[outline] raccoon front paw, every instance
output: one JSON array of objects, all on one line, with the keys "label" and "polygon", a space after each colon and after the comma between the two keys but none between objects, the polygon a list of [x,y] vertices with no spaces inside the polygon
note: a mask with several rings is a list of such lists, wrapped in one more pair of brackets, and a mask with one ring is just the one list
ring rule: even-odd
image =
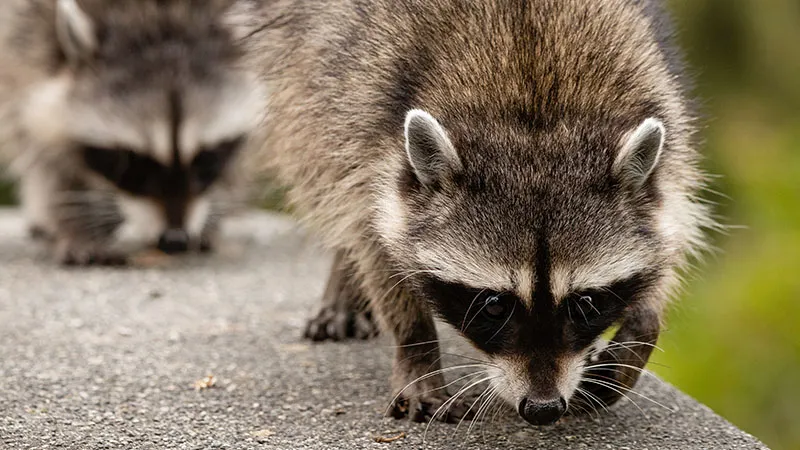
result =
[{"label": "raccoon front paw", "polygon": [[124,266],[128,264],[128,258],[124,254],[106,249],[91,248],[61,243],[56,250],[56,258],[59,263],[65,266]]},{"label": "raccoon front paw", "polygon": [[408,418],[414,422],[423,423],[435,420],[447,423],[457,423],[463,420],[472,420],[475,415],[470,403],[461,399],[454,399],[443,390],[431,391],[435,386],[426,391],[412,386],[404,390],[401,394],[397,396],[390,408],[388,415],[396,419]]},{"label": "raccoon front paw", "polygon": [[379,330],[370,311],[363,311],[343,310],[335,305],[324,305],[315,316],[308,321],[305,331],[304,337],[313,341],[323,341],[328,340],[339,341],[351,338],[363,340],[373,338],[379,334]]}]

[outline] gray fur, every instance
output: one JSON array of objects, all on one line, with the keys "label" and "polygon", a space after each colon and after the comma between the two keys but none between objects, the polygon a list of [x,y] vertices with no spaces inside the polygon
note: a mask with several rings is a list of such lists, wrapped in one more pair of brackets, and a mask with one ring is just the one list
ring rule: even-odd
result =
[{"label": "gray fur", "polygon": [[[575,291],[599,288],[648,270],[648,287],[628,310],[621,336],[641,336],[650,343],[658,336],[659,320],[687,256],[703,248],[703,227],[711,224],[707,208],[696,197],[704,182],[695,148],[695,127],[678,54],[672,46],[668,22],[654,2],[621,0],[542,0],[523,2],[340,0],[326,2],[266,0],[261,19],[265,26],[249,38],[254,61],[270,84],[271,96],[261,162],[292,188],[290,196],[299,214],[331,247],[347,255],[355,277],[382,324],[399,346],[393,380],[395,392],[439,365],[436,344],[421,344],[436,337],[431,312],[443,309],[441,298],[426,298],[420,281],[424,275],[473,288],[515,292],[532,311],[546,301],[556,307]],[[524,355],[498,361],[506,367],[505,398],[514,405],[531,390],[571,397],[583,372],[585,352],[546,361],[544,367],[557,367],[552,374],[530,372],[531,359]],[[441,178],[441,161],[413,149],[407,157],[403,132],[404,119],[411,109],[425,110],[440,123],[460,162],[448,177]],[[440,377],[433,376],[404,390],[394,410],[399,415],[441,404]],[[639,125],[652,116],[664,124],[663,146],[651,127],[631,148],[624,146]],[[617,381],[631,386],[636,377]]]}]

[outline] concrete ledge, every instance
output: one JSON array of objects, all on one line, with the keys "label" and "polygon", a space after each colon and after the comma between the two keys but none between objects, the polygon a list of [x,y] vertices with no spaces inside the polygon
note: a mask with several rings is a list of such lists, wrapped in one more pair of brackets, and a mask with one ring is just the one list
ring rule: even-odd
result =
[{"label": "concrete ledge", "polygon": [[[387,384],[392,350],[387,339],[364,343],[311,345],[299,339],[306,315],[319,297],[330,260],[285,217],[255,213],[229,224],[229,243],[216,257],[191,259],[159,269],[103,270],[64,270],[44,261],[24,237],[23,223],[12,211],[0,212],[0,448],[199,448],[330,449],[421,448],[425,426],[381,417],[390,398]],[[553,427],[537,428],[526,425],[512,412],[501,412],[494,420],[469,426],[431,425],[426,437],[426,448],[517,449],[607,448],[612,449],[753,449],[766,447],[692,399],[653,377],[645,377],[637,389],[665,407],[634,397],[638,407],[626,401],[597,417],[566,420]],[[211,373],[216,383],[212,388],[196,390],[192,384]],[[391,443],[375,443],[374,436],[392,437],[402,433],[407,437]],[[449,338],[445,344],[454,352],[462,351],[460,341]]]}]

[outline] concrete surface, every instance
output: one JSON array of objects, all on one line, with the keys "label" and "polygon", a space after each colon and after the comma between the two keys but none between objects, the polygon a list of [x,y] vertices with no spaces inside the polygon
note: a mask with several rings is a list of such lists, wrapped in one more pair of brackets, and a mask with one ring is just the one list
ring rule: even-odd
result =
[{"label": "concrete surface", "polygon": [[[181,260],[162,268],[66,270],[49,263],[25,238],[22,221],[12,212],[0,212],[0,448],[121,448],[149,448],[378,449],[382,448],[557,449],[724,449],[765,447],[701,405],[653,377],[646,377],[637,389],[670,410],[634,396],[637,405],[625,401],[598,417],[566,420],[548,429],[528,426],[512,412],[502,412],[492,421],[459,427],[434,423],[425,437],[425,426],[381,417],[390,399],[387,381],[392,350],[386,338],[371,342],[312,345],[300,339],[305,318],[321,293],[329,259],[285,217],[255,214],[237,220],[228,227],[228,244],[216,257]],[[196,391],[193,384],[207,375],[215,376],[216,386]],[[407,437],[390,443],[375,443],[375,436],[393,437],[402,433]],[[447,340],[449,351],[460,351],[461,342]]]}]

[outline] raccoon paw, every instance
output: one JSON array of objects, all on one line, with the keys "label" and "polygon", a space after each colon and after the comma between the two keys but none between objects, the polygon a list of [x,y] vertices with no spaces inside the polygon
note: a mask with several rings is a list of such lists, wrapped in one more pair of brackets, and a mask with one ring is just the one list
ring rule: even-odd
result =
[{"label": "raccoon paw", "polygon": [[315,316],[308,321],[305,331],[304,337],[313,341],[323,341],[328,340],[339,341],[351,338],[363,340],[369,339],[378,335],[379,331],[370,311],[362,311],[342,310],[334,305],[325,305]]},{"label": "raccoon paw", "polygon": [[120,253],[105,249],[87,248],[79,246],[69,245],[60,245],[56,251],[56,258],[63,266],[123,266],[128,264],[128,259],[126,255]]},{"label": "raccoon paw", "polygon": [[467,401],[459,399],[453,400],[451,396],[441,391],[431,392],[423,392],[416,395],[404,392],[396,398],[390,408],[388,415],[396,419],[408,418],[414,422],[423,423],[435,420],[447,423],[457,423],[463,420],[473,420],[475,415],[472,407]]}]

